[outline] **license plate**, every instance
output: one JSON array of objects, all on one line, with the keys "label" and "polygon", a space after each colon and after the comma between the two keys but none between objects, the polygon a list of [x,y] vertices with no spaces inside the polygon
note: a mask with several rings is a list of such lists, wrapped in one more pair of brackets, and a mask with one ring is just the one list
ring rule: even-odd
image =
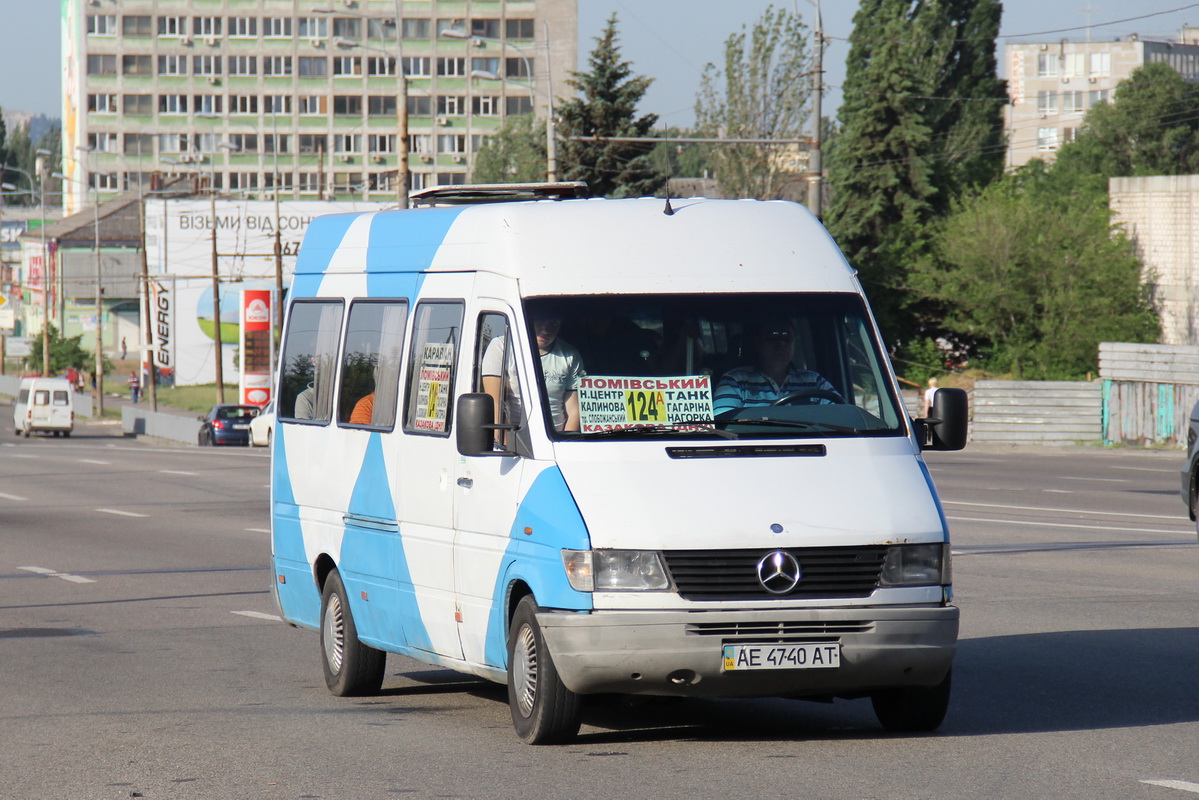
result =
[{"label": "license plate", "polygon": [[243,424],[235,424],[231,427],[235,430],[242,430],[249,429],[249,423]]},{"label": "license plate", "polygon": [[806,644],[770,645],[751,644],[723,646],[723,671],[761,670],[766,669],[805,669],[836,668],[840,666],[840,645],[835,643],[810,643]]}]

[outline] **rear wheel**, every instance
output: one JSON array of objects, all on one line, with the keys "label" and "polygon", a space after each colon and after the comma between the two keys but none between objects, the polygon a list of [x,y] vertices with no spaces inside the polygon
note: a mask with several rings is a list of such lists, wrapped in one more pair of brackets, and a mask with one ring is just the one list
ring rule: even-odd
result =
[{"label": "rear wheel", "polygon": [[508,695],[514,727],[520,739],[529,744],[552,744],[571,740],[580,728],[581,701],[578,695],[566,688],[560,679],[535,616],[537,607],[531,595],[520,600],[510,626],[508,645]]},{"label": "rear wheel", "polygon": [[334,696],[357,696],[378,693],[384,677],[386,654],[359,641],[343,582],[335,569],[327,577],[322,596],[321,641],[323,671],[327,686]]},{"label": "rear wheel", "polygon": [[878,720],[886,730],[898,732],[929,732],[940,726],[947,712],[951,689],[951,671],[946,674],[942,682],[933,687],[904,687],[877,692],[871,696],[872,704]]}]

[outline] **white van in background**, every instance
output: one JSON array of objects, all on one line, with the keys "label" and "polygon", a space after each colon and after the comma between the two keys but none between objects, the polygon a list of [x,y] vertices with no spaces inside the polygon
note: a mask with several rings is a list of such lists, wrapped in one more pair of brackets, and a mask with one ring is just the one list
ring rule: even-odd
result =
[{"label": "white van in background", "polygon": [[[289,295],[272,448],[272,586],[284,621],[319,632],[326,685],[337,696],[378,692],[389,652],[507,684],[514,728],[531,744],[567,741],[579,730],[586,696],[608,693],[690,697],[870,698],[880,723],[889,730],[928,731],[940,725],[948,704],[960,613],[952,601],[949,530],[921,450],[962,448],[966,439],[966,393],[943,388],[926,420],[909,418],[857,275],[817,219],[796,203],[743,200],[571,199],[572,184],[437,188],[413,195],[434,207],[319,217],[307,228]],[[780,384],[766,377],[777,363],[788,369]]]},{"label": "white van in background", "polygon": [[49,432],[56,436],[70,436],[73,430],[74,416],[73,393],[71,383],[67,379],[38,377],[22,379],[14,408],[14,434],[27,436],[35,432]]}]

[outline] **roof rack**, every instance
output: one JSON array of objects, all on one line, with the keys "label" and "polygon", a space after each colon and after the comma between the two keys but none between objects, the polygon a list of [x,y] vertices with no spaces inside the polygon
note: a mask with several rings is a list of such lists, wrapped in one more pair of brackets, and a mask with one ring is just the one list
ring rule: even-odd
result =
[{"label": "roof rack", "polygon": [[590,192],[585,181],[566,181],[562,182],[511,183],[499,184],[476,184],[435,186],[414,192],[409,196],[413,206],[453,205],[545,199],[573,199],[591,197]]}]

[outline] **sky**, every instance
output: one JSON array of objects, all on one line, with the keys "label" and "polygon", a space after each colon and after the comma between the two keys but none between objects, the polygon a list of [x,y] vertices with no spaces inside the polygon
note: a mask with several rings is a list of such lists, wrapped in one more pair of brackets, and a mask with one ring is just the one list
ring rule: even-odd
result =
[{"label": "sky", "polygon": [[[617,14],[623,57],[631,62],[634,72],[655,79],[638,110],[642,113],[657,113],[665,125],[689,126],[694,120],[693,108],[705,64],[722,62],[724,40],[743,27],[750,28],[771,0],[579,0],[579,56],[582,67],[609,15]],[[1001,31],[1001,41],[1086,41],[1089,33],[1094,41],[1136,32],[1144,37],[1171,37],[1187,22],[1199,27],[1199,3],[1170,0],[1006,0]],[[0,19],[21,22],[19,30],[7,30],[0,51],[0,109],[61,116],[60,85],[59,0],[0,0]],[[858,3],[854,0],[822,0],[821,5],[828,44],[825,59],[827,94],[823,113],[831,116],[839,104],[849,37]],[[814,25],[817,0],[774,0],[774,5],[798,11],[810,27]]]}]

